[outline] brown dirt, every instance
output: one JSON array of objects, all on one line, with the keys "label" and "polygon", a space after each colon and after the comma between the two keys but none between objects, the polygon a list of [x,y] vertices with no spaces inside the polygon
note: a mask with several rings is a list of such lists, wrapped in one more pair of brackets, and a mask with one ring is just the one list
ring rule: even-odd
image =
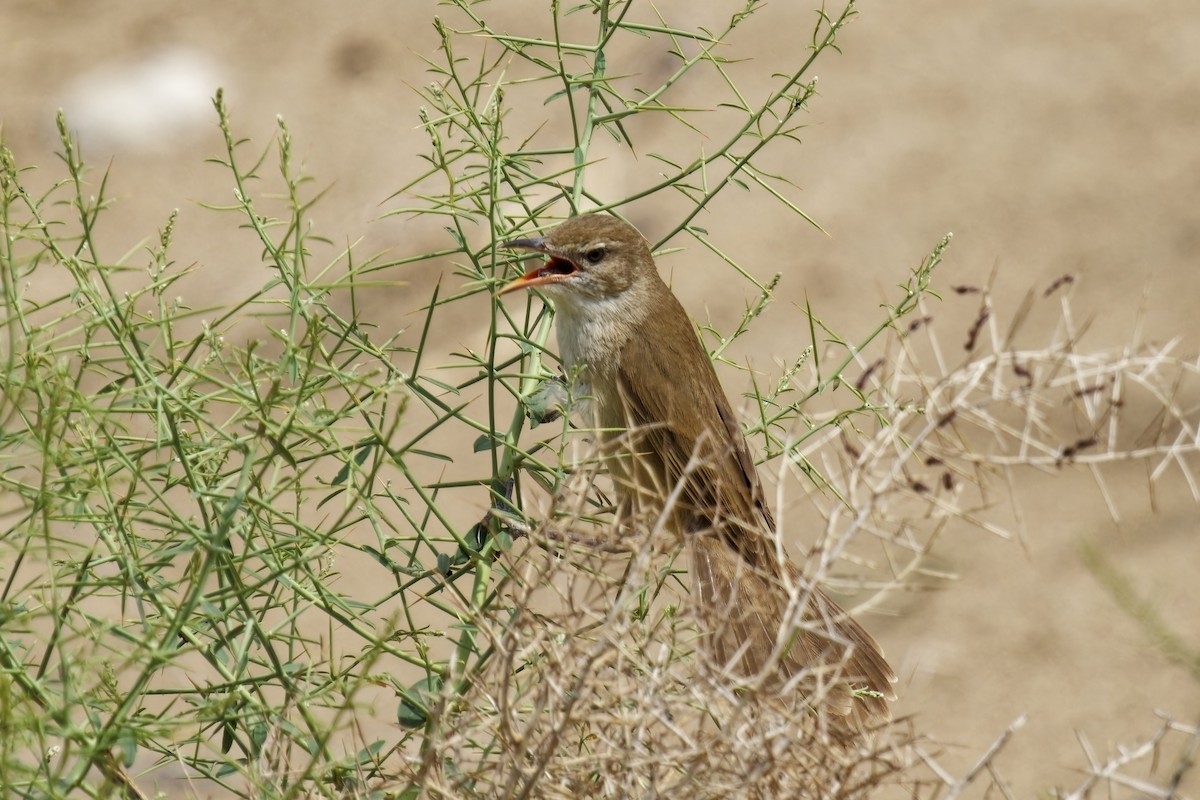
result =
[{"label": "brown dirt", "polygon": [[[981,285],[993,278],[998,314],[1011,314],[1029,287],[1043,288],[1064,272],[1076,275],[1073,307],[1095,320],[1085,348],[1127,342],[1145,293],[1144,337],[1156,341],[1182,334],[1187,352],[1196,351],[1194,310],[1200,298],[1200,46],[1200,14],[1190,0],[1145,4],[1082,1],[973,4],[933,0],[921,4],[869,3],[842,39],[843,54],[824,57],[801,162],[790,166],[804,206],[830,233],[764,224],[763,208],[722,205],[712,217],[726,247],[765,274],[793,263],[778,302],[745,347],[762,359],[792,351],[787,325],[790,303],[809,295],[838,330],[857,331],[873,321],[889,291],[947,230],[956,235],[941,281]],[[960,577],[942,591],[907,595],[894,602],[895,617],[868,620],[903,675],[899,711],[916,716],[919,728],[949,744],[945,762],[960,775],[1008,724],[1024,713],[1030,720],[996,761],[1018,798],[1078,782],[1085,761],[1076,732],[1104,754],[1156,729],[1155,708],[1194,723],[1200,710],[1200,685],[1163,659],[1084,568],[1077,547],[1087,537],[1134,577],[1189,643],[1200,642],[1197,511],[1182,480],[1169,480],[1158,490],[1158,514],[1148,508],[1144,472],[1131,467],[1108,476],[1120,488],[1122,519],[1110,519],[1089,476],[1072,470],[1023,479],[1026,547],[969,531],[947,536],[937,556]],[[131,4],[8,0],[3,7],[0,98],[4,137],[21,162],[43,165],[43,181],[56,173],[52,117],[74,78],[100,65],[129,63],[169,45],[185,45],[211,59],[242,134],[265,144],[279,114],[285,117],[312,174],[334,187],[315,213],[322,232],[402,255],[437,245],[437,229],[394,220],[369,221],[394,205],[385,199],[420,167],[412,155],[425,149],[410,85],[428,80],[416,55],[433,51],[432,4],[371,1],[348,6],[297,0],[283,13],[276,6],[232,2]],[[124,252],[181,208],[176,259],[201,265],[201,276],[184,290],[194,306],[217,302],[263,282],[251,237],[232,238],[230,221],[199,208],[194,201],[226,202],[231,196],[226,173],[201,161],[221,151],[218,131],[210,124],[149,152],[116,152],[112,188],[122,198],[104,230],[109,253]],[[717,268],[676,280],[688,309],[726,323],[743,308],[721,293]],[[760,59],[804,44],[812,16],[778,9],[791,22],[757,28]],[[421,303],[401,286],[381,294],[369,312],[381,326],[411,324],[403,314]],[[482,346],[487,329],[467,318],[443,346]],[[613,170],[653,169],[645,160],[612,165]],[[88,157],[103,164],[109,154],[86,150]]]}]

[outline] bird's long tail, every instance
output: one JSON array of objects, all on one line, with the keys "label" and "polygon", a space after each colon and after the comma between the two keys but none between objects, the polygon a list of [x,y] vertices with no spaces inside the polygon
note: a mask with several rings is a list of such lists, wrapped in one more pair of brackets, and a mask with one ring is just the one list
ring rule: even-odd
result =
[{"label": "bird's long tail", "polygon": [[770,680],[787,680],[808,670],[798,685],[806,688],[808,701],[859,729],[888,716],[888,700],[894,698],[895,675],[873,637],[818,587],[805,582],[793,566],[785,562],[778,570],[752,566],[722,537],[711,533],[690,535],[694,595],[711,630],[710,647],[714,662],[746,678],[763,673]]}]

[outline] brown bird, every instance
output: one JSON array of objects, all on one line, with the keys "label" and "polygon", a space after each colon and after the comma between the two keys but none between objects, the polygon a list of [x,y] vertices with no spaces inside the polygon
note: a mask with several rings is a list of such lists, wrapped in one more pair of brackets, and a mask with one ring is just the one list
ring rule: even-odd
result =
[{"label": "brown bird", "polygon": [[813,671],[816,686],[809,698],[856,727],[887,715],[896,677],[873,638],[818,587],[806,582],[775,544],[775,524],[746,441],[709,359],[687,314],[658,273],[647,240],[632,226],[610,215],[594,214],[573,217],[538,237],[508,241],[502,247],[545,254],[548,260],[501,289],[499,294],[535,286],[554,302],[561,359],[577,380],[575,396],[591,397],[583,412],[601,433],[607,466],[617,489],[619,519],[625,526],[662,527],[687,541],[692,559],[693,591],[702,615],[712,629],[710,649],[715,662],[748,677],[760,672],[785,679],[807,668]]}]

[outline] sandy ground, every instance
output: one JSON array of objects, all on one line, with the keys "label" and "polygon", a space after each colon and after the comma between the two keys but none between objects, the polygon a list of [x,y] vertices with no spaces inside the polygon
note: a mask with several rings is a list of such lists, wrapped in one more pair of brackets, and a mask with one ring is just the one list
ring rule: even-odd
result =
[{"label": "sandy ground", "polygon": [[[1126,343],[1144,304],[1143,337],[1154,342],[1181,335],[1185,352],[1196,352],[1195,308],[1200,294],[1200,10],[1189,0],[1144,4],[1072,0],[978,4],[931,0],[919,3],[867,3],[842,40],[843,54],[825,56],[800,162],[788,165],[804,208],[831,234],[828,238],[755,207],[719,206],[707,221],[724,247],[764,273],[787,269],[777,305],[742,349],[765,359],[792,351],[786,309],[808,294],[840,330],[857,331],[878,317],[877,305],[946,231],[956,234],[941,281],[979,285],[994,277],[997,315],[1011,314],[1029,287],[1043,288],[1063,273],[1076,276],[1072,306],[1092,323],[1085,349]],[[133,134],[87,126],[97,88],[126,80],[112,73],[181,49],[189,54],[181,70],[226,88],[239,132],[265,144],[282,114],[311,173],[333,187],[314,215],[322,232],[398,256],[441,245],[434,228],[375,218],[396,204],[387,197],[420,167],[413,154],[424,150],[412,85],[429,80],[417,55],[434,48],[433,3],[360,2],[341,15],[334,5],[301,0],[282,6],[231,2],[131,4],[5,0],[0,6],[0,123],[17,160],[55,170],[53,114],[65,104],[93,163],[112,161],[112,191],[121,198],[105,229],[110,253],[125,252],[180,208],[175,258],[201,265],[202,278],[186,288],[194,305],[239,296],[263,282],[253,242],[196,201],[225,202],[231,197],[227,175],[202,159],[220,152],[220,138],[203,103],[178,109],[179,128],[139,139],[151,127],[134,121]],[[960,577],[940,591],[898,597],[890,615],[869,621],[903,675],[899,710],[948,747],[945,761],[960,775],[1007,725],[1026,713],[1029,721],[996,760],[1017,798],[1078,784],[1085,760],[1077,734],[1103,754],[1147,736],[1157,727],[1156,708],[1193,723],[1200,711],[1200,686],[1161,656],[1083,567],[1078,544],[1087,537],[1130,573],[1188,643],[1200,642],[1199,516],[1181,479],[1163,482],[1152,514],[1142,469],[1130,467],[1109,475],[1120,491],[1120,521],[1110,519],[1092,479],[1075,469],[1020,480],[1026,520],[1026,546],[967,531],[947,537],[937,557]],[[676,280],[688,310],[726,325],[741,311],[716,264]],[[784,22],[756,28],[746,50],[768,59],[805,43],[812,12],[779,9]],[[399,288],[381,293],[367,313],[383,326],[407,324],[420,299]],[[484,345],[484,315],[462,319],[443,347]],[[511,3],[510,29],[543,13],[541,3]],[[646,160],[613,163],[614,176],[650,168]],[[638,220],[652,239],[661,220],[647,210]],[[397,276],[421,286],[433,280],[426,274]],[[1168,771],[1176,754],[1166,753],[1159,770]],[[1195,386],[1179,405],[1195,407]]]}]

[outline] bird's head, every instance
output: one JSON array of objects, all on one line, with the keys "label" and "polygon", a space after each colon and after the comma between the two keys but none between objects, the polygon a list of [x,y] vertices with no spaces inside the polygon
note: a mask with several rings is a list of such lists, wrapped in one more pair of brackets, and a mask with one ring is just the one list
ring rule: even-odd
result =
[{"label": "bird's head", "polygon": [[498,295],[521,289],[539,287],[555,300],[572,305],[586,304],[590,300],[614,299],[641,282],[657,276],[648,242],[634,227],[612,216],[604,214],[590,214],[570,218],[539,237],[512,240],[501,245],[505,248],[544,254],[549,259],[499,290]]}]

